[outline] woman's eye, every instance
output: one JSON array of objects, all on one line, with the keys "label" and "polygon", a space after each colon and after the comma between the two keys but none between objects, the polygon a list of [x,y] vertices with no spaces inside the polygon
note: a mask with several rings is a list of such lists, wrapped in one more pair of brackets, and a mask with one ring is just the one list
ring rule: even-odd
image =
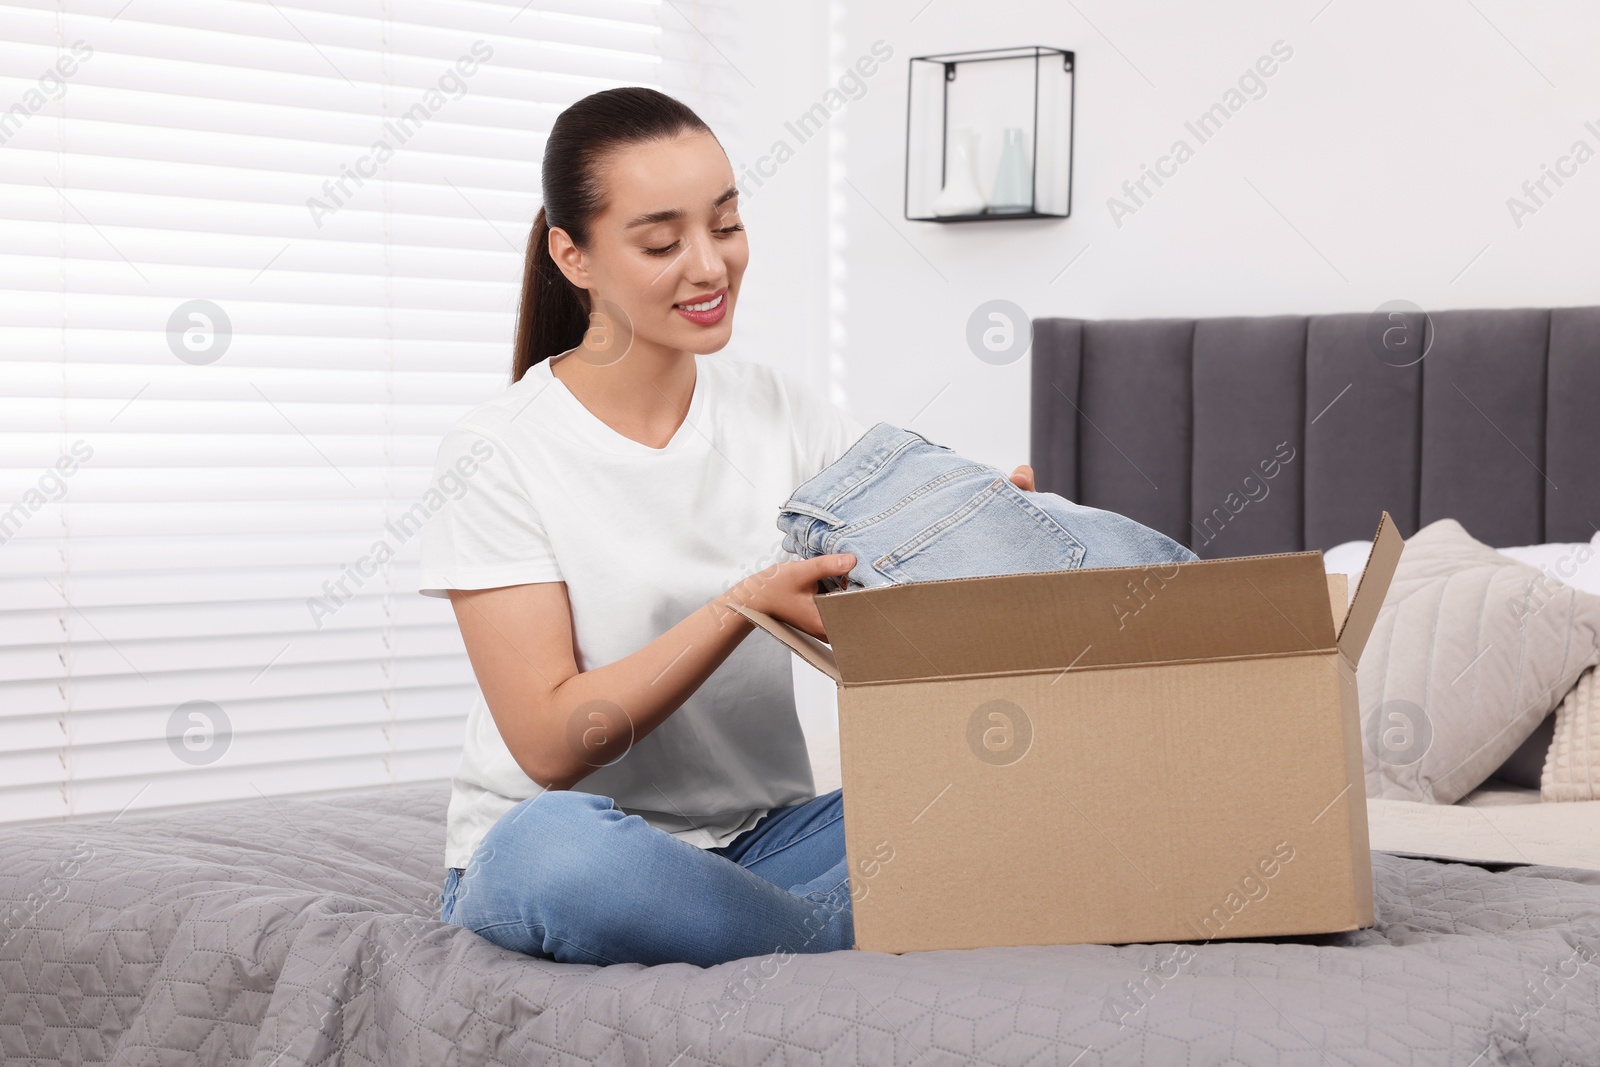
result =
[{"label": "woman's eye", "polygon": [[[660,256],[670,253],[677,245],[676,241],[671,244],[660,248],[644,248],[643,250],[647,255]],[[726,234],[743,231],[744,227],[740,223],[714,231],[720,234]]]}]

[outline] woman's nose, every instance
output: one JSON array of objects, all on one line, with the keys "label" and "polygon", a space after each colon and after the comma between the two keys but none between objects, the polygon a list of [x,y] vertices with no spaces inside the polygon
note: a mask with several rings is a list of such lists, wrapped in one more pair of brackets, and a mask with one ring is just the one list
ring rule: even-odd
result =
[{"label": "woman's nose", "polygon": [[707,233],[696,236],[690,241],[685,267],[692,277],[711,279],[720,278],[724,273],[724,261],[721,251],[713,234]]}]

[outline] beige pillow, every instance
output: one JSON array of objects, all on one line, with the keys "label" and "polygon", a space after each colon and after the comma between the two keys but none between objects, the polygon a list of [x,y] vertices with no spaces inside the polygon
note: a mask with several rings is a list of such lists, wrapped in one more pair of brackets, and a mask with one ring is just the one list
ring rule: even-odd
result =
[{"label": "beige pillow", "polygon": [[1548,751],[1541,779],[1541,799],[1547,801],[1585,801],[1600,800],[1600,683],[1595,667],[1583,672],[1576,684],[1556,710],[1554,735]]},{"label": "beige pillow", "polygon": [[1368,796],[1450,804],[1477,787],[1505,761],[1564,698],[1582,672],[1600,660],[1600,598],[1548,580],[1537,568],[1511,559],[1471,537],[1455,520],[1444,518],[1425,527],[1408,540],[1358,668]]}]

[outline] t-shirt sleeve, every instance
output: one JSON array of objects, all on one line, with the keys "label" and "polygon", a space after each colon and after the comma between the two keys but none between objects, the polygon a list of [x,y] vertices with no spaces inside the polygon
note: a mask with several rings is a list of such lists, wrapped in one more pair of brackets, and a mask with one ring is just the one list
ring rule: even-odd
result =
[{"label": "t-shirt sleeve", "polygon": [[564,580],[543,523],[518,474],[515,457],[499,439],[469,427],[456,426],[442,440],[422,506],[428,511],[421,535],[419,593],[445,598],[448,589],[479,589]]},{"label": "t-shirt sleeve", "polygon": [[808,479],[834,462],[867,431],[868,427],[826,398],[821,393],[784,372],[781,376],[788,393],[793,414],[793,426],[800,469],[800,480]]}]

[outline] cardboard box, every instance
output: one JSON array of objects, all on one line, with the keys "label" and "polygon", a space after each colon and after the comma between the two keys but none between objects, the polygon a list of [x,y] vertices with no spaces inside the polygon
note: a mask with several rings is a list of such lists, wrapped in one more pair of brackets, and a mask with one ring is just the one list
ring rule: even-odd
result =
[{"label": "cardboard box", "polygon": [[1278,554],[1139,568],[1104,568],[918,582],[817,595],[830,646],[754,610],[741,612],[838,683],[844,818],[857,948],[888,952],[1012,945],[1185,941],[1346,931],[1374,924],[1356,666],[1404,545],[1386,511],[1348,611],[1344,575],[1325,575],[1320,551]]}]

